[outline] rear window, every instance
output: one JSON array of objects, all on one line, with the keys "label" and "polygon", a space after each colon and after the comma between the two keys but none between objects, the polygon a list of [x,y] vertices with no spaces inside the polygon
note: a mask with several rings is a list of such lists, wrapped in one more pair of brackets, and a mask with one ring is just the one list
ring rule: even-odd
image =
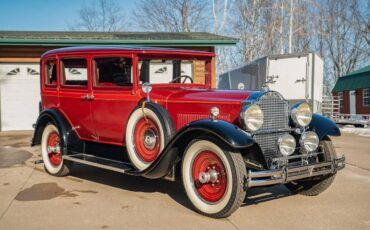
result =
[{"label": "rear window", "polygon": [[47,60],[45,63],[45,84],[48,86],[56,86],[57,84],[57,77],[56,64],[56,60]]},{"label": "rear window", "polygon": [[111,57],[107,58],[94,58],[95,66],[95,79],[94,86],[132,86],[132,78],[133,80],[132,71],[132,59],[123,57]]},{"label": "rear window", "polygon": [[69,59],[62,59],[63,83],[63,85],[72,86],[87,86],[88,79],[87,70],[87,60],[83,58],[73,58]]}]

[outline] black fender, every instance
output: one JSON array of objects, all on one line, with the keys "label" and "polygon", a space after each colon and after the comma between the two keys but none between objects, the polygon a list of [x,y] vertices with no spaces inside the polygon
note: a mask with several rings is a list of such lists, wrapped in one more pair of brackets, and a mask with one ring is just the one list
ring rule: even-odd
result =
[{"label": "black fender", "polygon": [[62,154],[68,154],[68,151],[79,152],[84,152],[85,144],[80,140],[77,135],[72,128],[72,127],[68,121],[61,112],[55,109],[44,109],[40,114],[37,120],[33,137],[31,142],[31,146],[33,146],[41,144],[41,140],[43,131],[47,124],[51,122],[57,126],[61,138]]},{"label": "black fender", "polygon": [[340,136],[341,134],[339,127],[337,126],[335,122],[328,118],[324,116],[317,114],[313,114],[312,119],[309,125],[309,129],[316,132],[320,140],[321,140],[326,136]]},{"label": "black fender", "polygon": [[133,171],[128,172],[128,174],[135,175],[140,175],[152,179],[160,178],[166,176],[172,168],[174,164],[181,160],[183,152],[190,140],[202,135],[212,136],[222,141],[231,148],[238,149],[245,149],[255,144],[254,140],[250,134],[236,126],[223,120],[212,120],[209,119],[205,120],[200,120],[190,123],[184,127],[175,135],[164,149],[160,155],[148,168],[141,172]]}]

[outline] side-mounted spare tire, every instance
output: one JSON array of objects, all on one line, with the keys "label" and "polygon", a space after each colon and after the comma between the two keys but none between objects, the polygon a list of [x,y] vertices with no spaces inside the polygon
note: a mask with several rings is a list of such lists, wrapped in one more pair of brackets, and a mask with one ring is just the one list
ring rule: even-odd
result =
[{"label": "side-mounted spare tire", "polygon": [[148,167],[156,160],[163,149],[172,138],[176,131],[172,120],[168,112],[163,107],[158,104],[147,102],[142,102],[131,114],[127,123],[125,137],[126,146],[129,158],[134,167],[141,171],[145,170]]}]

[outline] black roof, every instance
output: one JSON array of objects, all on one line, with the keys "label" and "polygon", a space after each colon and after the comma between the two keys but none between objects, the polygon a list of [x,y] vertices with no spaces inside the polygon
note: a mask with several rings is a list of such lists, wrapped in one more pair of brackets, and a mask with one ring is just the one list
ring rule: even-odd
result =
[{"label": "black roof", "polygon": [[54,49],[46,52],[41,56],[66,52],[81,52],[108,51],[135,51],[141,53],[145,53],[146,51],[151,52],[159,52],[163,51],[176,53],[180,52],[185,53],[192,53],[213,56],[214,54],[210,52],[200,51],[189,50],[179,49],[160,47],[135,46],[79,46],[77,47],[70,47]]}]

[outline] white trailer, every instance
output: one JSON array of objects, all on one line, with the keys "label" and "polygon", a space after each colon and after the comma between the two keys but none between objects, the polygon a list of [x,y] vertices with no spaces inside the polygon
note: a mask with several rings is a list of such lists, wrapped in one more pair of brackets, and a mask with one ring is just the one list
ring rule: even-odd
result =
[{"label": "white trailer", "polygon": [[279,92],[292,104],[303,99],[307,99],[310,103],[314,112],[318,112],[321,113],[321,108],[323,93],[323,59],[316,54],[311,52],[309,53],[299,53],[283,55],[277,55],[267,56],[257,60],[249,64],[220,75],[218,84],[218,88],[223,89],[248,90],[260,90],[262,86],[266,85],[271,89]]}]

